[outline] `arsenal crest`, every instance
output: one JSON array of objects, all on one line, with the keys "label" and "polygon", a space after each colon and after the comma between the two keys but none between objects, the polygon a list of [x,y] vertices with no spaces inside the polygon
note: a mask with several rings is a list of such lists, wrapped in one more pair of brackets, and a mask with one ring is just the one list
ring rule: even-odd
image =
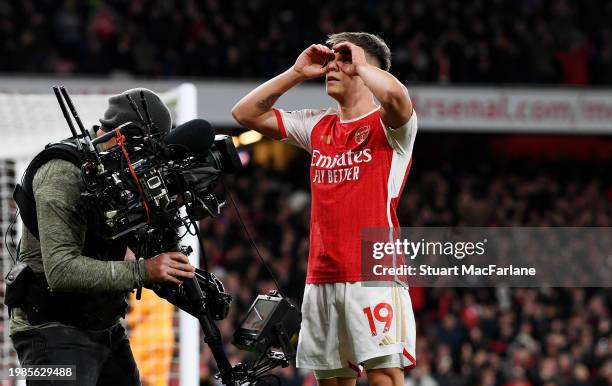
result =
[{"label": "arsenal crest", "polygon": [[355,137],[354,137],[357,144],[361,144],[366,140],[368,136],[370,131],[370,127],[368,126],[363,126],[356,130]]}]

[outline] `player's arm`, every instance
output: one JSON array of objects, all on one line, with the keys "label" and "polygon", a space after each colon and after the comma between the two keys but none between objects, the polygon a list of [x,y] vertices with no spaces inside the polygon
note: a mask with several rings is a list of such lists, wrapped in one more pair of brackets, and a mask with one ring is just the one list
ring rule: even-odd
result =
[{"label": "player's arm", "polygon": [[329,59],[333,54],[329,48],[323,45],[313,44],[301,53],[292,67],[283,73],[271,79],[259,86],[244,97],[233,107],[232,114],[238,123],[274,139],[282,139],[276,118],[272,108],[280,96],[305,80],[323,76],[326,72],[326,66]]},{"label": "player's arm", "polygon": [[408,122],[413,112],[412,104],[407,89],[390,73],[370,64],[366,60],[366,54],[362,48],[349,42],[343,42],[334,46],[333,51],[341,53],[341,59],[339,62],[340,69],[347,74],[351,76],[359,76],[381,104],[381,118],[386,126],[396,129]]}]

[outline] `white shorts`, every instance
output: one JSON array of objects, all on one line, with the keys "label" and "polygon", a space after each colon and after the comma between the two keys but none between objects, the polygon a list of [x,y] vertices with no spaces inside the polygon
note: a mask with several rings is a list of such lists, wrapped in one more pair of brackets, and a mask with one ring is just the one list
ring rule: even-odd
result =
[{"label": "white shorts", "polygon": [[416,365],[415,353],[416,333],[414,316],[408,289],[396,283],[381,283],[385,286],[368,286],[360,282],[349,283],[306,284],[302,308],[302,321],[297,350],[297,367],[313,369],[318,378],[329,378],[324,374],[350,374],[354,377],[360,375],[363,365],[366,369],[396,367],[412,367]]}]

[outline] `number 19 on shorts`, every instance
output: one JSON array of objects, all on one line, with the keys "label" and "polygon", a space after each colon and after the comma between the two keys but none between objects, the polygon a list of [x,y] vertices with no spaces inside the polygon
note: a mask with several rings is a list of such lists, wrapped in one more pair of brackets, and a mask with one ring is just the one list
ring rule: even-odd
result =
[{"label": "number 19 on shorts", "polygon": [[393,309],[391,305],[387,303],[382,302],[377,304],[372,311],[372,307],[366,307],[362,310],[367,317],[372,336],[376,336],[378,333],[377,325],[384,323],[382,333],[387,333],[390,329],[393,318]]}]

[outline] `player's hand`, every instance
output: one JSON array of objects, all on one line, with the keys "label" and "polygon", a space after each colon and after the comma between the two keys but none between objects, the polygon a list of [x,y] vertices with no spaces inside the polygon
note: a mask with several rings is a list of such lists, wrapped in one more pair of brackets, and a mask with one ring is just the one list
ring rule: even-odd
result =
[{"label": "player's hand", "polygon": [[190,279],[195,276],[195,269],[189,262],[188,258],[184,254],[177,252],[166,252],[149,259],[145,260],[145,265],[147,273],[147,280],[151,283],[157,283],[170,282],[178,284],[181,284],[183,280]]},{"label": "player's hand", "polygon": [[298,57],[292,69],[306,79],[310,79],[320,77],[326,74],[327,64],[334,58],[334,54],[332,50],[326,46],[321,44],[313,44],[303,51]]},{"label": "player's hand", "polygon": [[342,42],[333,46],[332,50],[340,55],[338,62],[338,65],[341,71],[347,75],[354,76],[358,74],[357,71],[359,66],[363,66],[367,65],[365,51],[361,47],[349,42]]}]

